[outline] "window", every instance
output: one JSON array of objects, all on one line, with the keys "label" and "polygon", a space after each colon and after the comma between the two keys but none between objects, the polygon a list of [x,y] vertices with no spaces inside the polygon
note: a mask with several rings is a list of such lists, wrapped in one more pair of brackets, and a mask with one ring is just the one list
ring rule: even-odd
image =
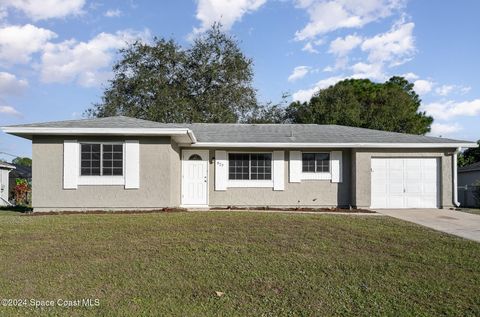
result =
[{"label": "window", "polygon": [[201,160],[203,159],[199,156],[201,155],[196,154],[192,154],[189,158],[190,161],[195,160]]},{"label": "window", "polygon": [[330,153],[302,153],[302,172],[307,173],[330,173]]},{"label": "window", "polygon": [[123,144],[101,144],[95,143],[89,144],[90,143],[81,144],[81,176],[123,176]]},{"label": "window", "polygon": [[269,153],[254,153],[250,154],[246,153],[229,153],[229,180],[272,180],[272,155]]}]

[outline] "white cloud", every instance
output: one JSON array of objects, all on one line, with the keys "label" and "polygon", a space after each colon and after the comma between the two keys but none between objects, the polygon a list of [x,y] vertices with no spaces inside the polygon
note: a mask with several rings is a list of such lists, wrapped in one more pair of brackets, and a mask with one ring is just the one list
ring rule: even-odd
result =
[{"label": "white cloud", "polygon": [[374,80],[382,81],[386,79],[386,75],[383,71],[383,65],[380,63],[366,63],[361,62],[354,64],[351,68],[354,74],[350,77],[358,79],[367,78]]},{"label": "white cloud", "polygon": [[139,39],[144,41],[150,38],[150,34],[148,30],[141,32],[127,31],[120,31],[114,34],[106,33],[100,33],[88,42],[79,42],[75,40],[69,40],[56,44],[50,43],[45,46],[41,60],[41,80],[48,83],[55,82],[63,83],[76,81],[83,86],[96,86],[103,82],[111,76],[109,68],[118,49],[125,47],[127,44]]},{"label": "white cloud", "polygon": [[2,0],[0,7],[0,11],[6,12],[9,9],[15,9],[24,13],[26,16],[35,21],[53,18],[62,18],[71,15],[77,15],[83,13],[82,9],[85,4],[85,0],[43,0],[39,1],[33,0]]},{"label": "white cloud", "polygon": [[0,105],[0,114],[10,115],[17,116],[21,116],[21,113],[14,108],[14,107],[6,105]]},{"label": "white cloud", "polygon": [[288,78],[288,81],[291,82],[295,81],[302,78],[308,74],[311,68],[308,66],[298,66],[296,67],[295,67],[291,74]]},{"label": "white cloud", "polygon": [[29,63],[32,54],[41,50],[49,40],[58,36],[53,32],[47,29],[39,28],[31,24],[27,24],[22,26],[10,26],[0,27],[0,64],[7,65],[22,63]]},{"label": "white cloud", "polygon": [[244,14],[253,12],[257,10],[266,3],[266,0],[197,0],[197,10],[196,17],[201,23],[200,27],[194,29],[194,33],[200,33],[210,28],[213,23],[218,22],[222,23],[225,30],[229,30],[235,22],[240,21]]},{"label": "white cloud", "polygon": [[414,81],[414,89],[417,94],[422,95],[429,93],[432,89],[434,85],[434,83],[430,81],[421,79],[419,79]]},{"label": "white cloud", "polygon": [[305,51],[311,53],[318,54],[319,52],[318,50],[314,48],[313,44],[311,42],[307,42],[302,49],[302,51]]},{"label": "white cloud", "polygon": [[475,116],[480,115],[480,99],[474,99],[476,100],[469,101],[457,102],[453,101],[439,102],[435,102],[424,105],[423,108],[428,114],[433,116],[435,119],[446,120],[453,117],[460,116]]},{"label": "white cloud", "polygon": [[471,87],[469,86],[462,86],[460,89],[460,93],[463,94],[464,94],[468,93],[471,89]]},{"label": "white cloud", "polygon": [[117,9],[110,9],[105,12],[104,16],[109,17],[119,17],[123,15],[121,14],[123,14],[121,10]]},{"label": "white cloud", "polygon": [[295,101],[305,102],[310,100],[314,93],[316,93],[318,90],[327,88],[330,86],[334,85],[338,82],[347,78],[344,77],[336,76],[332,77],[331,77],[318,81],[313,87],[309,89],[300,90],[292,94],[292,99]]},{"label": "white cloud", "polygon": [[415,53],[414,37],[413,36],[414,23],[410,22],[411,23],[399,23],[394,25],[391,30],[385,33],[379,34],[371,38],[366,39],[361,46],[362,50],[368,53],[368,60],[371,62],[380,62],[385,63],[390,62],[390,66],[397,66],[409,60],[411,56]]},{"label": "white cloud", "polygon": [[306,10],[309,16],[309,23],[301,30],[296,32],[295,36],[296,40],[305,40],[314,38],[318,35],[327,33],[342,28],[358,28],[373,21],[390,16],[395,11],[403,7],[404,0],[366,0],[362,1],[354,0],[296,0],[297,7]]},{"label": "white cloud", "polygon": [[462,130],[462,127],[457,123],[452,124],[450,123],[446,124],[438,123],[433,123],[431,126],[431,132],[428,134],[435,136],[445,136],[452,133]]},{"label": "white cloud", "polygon": [[443,85],[441,86],[436,88],[435,91],[439,96],[446,96],[453,93],[457,93],[458,94],[463,95],[467,93],[471,90],[471,87],[467,86],[457,85]]},{"label": "white cloud", "polygon": [[434,91],[439,95],[442,96],[446,96],[452,92],[455,87],[454,85],[443,85],[439,87]]},{"label": "white cloud", "polygon": [[21,79],[17,79],[15,75],[5,72],[0,72],[0,95],[16,95],[24,91],[24,89],[28,86],[28,82],[25,80]]},{"label": "white cloud", "polygon": [[352,50],[362,43],[362,38],[358,36],[354,35],[349,35],[344,38],[339,37],[332,41],[330,44],[329,52],[335,54],[335,55],[344,56],[346,55]]},{"label": "white cloud", "polygon": [[418,79],[420,77],[414,73],[410,72],[408,73],[402,74],[401,77],[403,77],[407,80],[409,81]]}]

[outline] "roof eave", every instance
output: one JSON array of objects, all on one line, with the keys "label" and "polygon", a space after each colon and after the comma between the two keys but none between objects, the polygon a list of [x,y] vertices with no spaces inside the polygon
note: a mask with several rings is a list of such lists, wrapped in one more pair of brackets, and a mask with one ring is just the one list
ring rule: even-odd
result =
[{"label": "roof eave", "polygon": [[197,140],[192,130],[187,128],[62,128],[40,127],[2,127],[2,129],[5,133],[31,139],[33,135],[66,135],[87,136],[104,135],[127,136],[169,136],[177,138],[180,142],[195,143]]},{"label": "roof eave", "polygon": [[234,148],[460,148],[465,148],[478,147],[478,144],[474,143],[372,143],[297,143],[282,143],[260,142],[198,142],[190,145],[186,144],[183,146],[198,147]]}]

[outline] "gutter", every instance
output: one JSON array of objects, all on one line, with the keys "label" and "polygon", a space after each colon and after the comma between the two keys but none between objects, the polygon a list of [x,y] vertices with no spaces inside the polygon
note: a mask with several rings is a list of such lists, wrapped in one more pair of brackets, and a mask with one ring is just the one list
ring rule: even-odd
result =
[{"label": "gutter", "polygon": [[34,135],[91,135],[105,135],[134,136],[187,136],[192,143],[196,143],[197,140],[192,130],[188,128],[60,128],[38,127],[10,127],[0,127],[4,132],[10,134],[29,138],[27,137]]},{"label": "gutter", "polygon": [[460,207],[460,203],[458,200],[458,182],[457,163],[458,153],[459,153],[461,149],[459,146],[455,151],[453,155],[453,188],[454,186],[453,195],[453,203],[456,207]]},{"label": "gutter", "polygon": [[192,144],[181,144],[181,146],[192,147],[203,147],[226,148],[302,148],[423,148],[467,148],[478,147],[478,144],[472,142],[470,143],[466,142],[450,143],[292,143],[253,142],[195,142]]}]

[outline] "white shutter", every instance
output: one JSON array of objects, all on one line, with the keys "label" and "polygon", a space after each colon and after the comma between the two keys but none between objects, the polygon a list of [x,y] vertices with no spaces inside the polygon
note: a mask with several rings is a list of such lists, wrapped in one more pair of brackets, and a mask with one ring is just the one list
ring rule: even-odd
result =
[{"label": "white shutter", "polygon": [[63,169],[63,189],[77,189],[78,184],[79,168],[79,145],[77,140],[64,140],[64,146]]},{"label": "white shutter", "polygon": [[338,183],[342,182],[342,152],[340,151],[333,151],[330,153],[331,169],[331,178],[332,176],[331,182],[334,183]]},{"label": "white shutter", "polygon": [[289,154],[290,155],[289,162],[289,181],[292,183],[297,182],[301,182],[302,164],[302,155],[301,151],[290,151]]},{"label": "white shutter", "polygon": [[227,152],[218,150],[216,151],[215,152],[215,190],[218,191],[223,191],[227,189]]},{"label": "white shutter", "polygon": [[126,140],[125,143],[125,189],[136,189],[140,188],[140,149],[139,140]]},{"label": "white shutter", "polygon": [[281,191],[283,191],[285,186],[284,183],[285,174],[284,171],[285,170],[284,165],[284,151],[273,151],[273,174],[274,190]]}]

